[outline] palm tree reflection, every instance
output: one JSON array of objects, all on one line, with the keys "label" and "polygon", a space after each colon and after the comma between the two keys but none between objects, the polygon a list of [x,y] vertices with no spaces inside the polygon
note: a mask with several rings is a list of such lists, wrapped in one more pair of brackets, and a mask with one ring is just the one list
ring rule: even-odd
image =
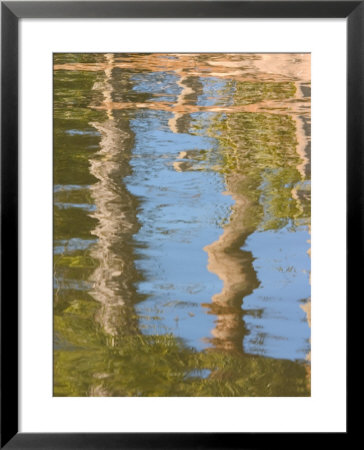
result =
[{"label": "palm tree reflection", "polygon": [[[114,345],[116,336],[138,332],[138,320],[133,306],[136,301],[137,294],[134,285],[139,276],[134,266],[132,238],[139,228],[136,216],[137,200],[128,191],[123,183],[123,179],[130,171],[129,162],[133,140],[132,132],[128,128],[127,121],[122,122],[115,119],[111,108],[106,108],[107,118],[103,123],[92,123],[93,127],[99,131],[101,136],[100,149],[90,161],[90,172],[97,178],[98,182],[90,187],[96,208],[93,217],[97,219],[98,223],[93,233],[98,239],[97,244],[93,247],[92,255],[98,262],[98,266],[90,278],[93,283],[91,294],[101,305],[96,318],[110,338],[110,344]],[[93,87],[103,94],[103,103],[110,104],[113,92],[112,77],[114,55],[106,55],[105,80]]]},{"label": "palm tree reflection", "polygon": [[[273,108],[275,113],[289,115],[286,124],[295,128],[295,137],[285,144],[291,159],[297,161],[295,167],[302,181],[294,185],[291,194],[296,203],[296,208],[292,218],[299,217],[305,213],[303,204],[307,204],[306,193],[303,182],[309,176],[310,159],[309,105],[305,100],[309,79],[309,66],[306,58],[297,58],[294,66],[287,64],[286,58],[277,58],[270,55],[261,55],[261,57],[253,58],[248,62],[256,69],[254,74],[267,73],[274,77],[283,72],[294,79],[295,93],[293,102],[290,98],[287,102],[266,100],[245,106],[237,97],[235,99],[243,112],[241,122],[238,114],[234,119],[225,118],[227,136],[221,136],[230,141],[228,151],[233,160],[237,170],[230,170],[224,175],[226,194],[231,196],[235,202],[229,220],[218,240],[203,248],[208,254],[208,270],[216,274],[223,282],[222,291],[214,295],[210,304],[203,304],[210,312],[216,316],[215,327],[212,331],[213,338],[209,339],[216,348],[241,351],[244,337],[247,333],[243,319],[243,299],[254,291],[260,283],[253,265],[253,254],[242,249],[248,236],[255,231],[263,212],[257,195],[250,195],[258,192],[260,183],[258,171],[255,177],[249,174],[249,160],[244,158],[249,150],[242,145],[239,137],[247,125],[251,129],[251,118],[260,120],[259,112],[268,111]],[[183,88],[176,104],[177,110],[169,121],[169,126],[172,132],[189,132],[190,121],[186,117],[190,114],[192,105],[186,101],[187,96],[194,96],[195,111],[202,111],[198,103],[198,96],[193,84],[187,85],[187,71],[178,70],[182,74],[177,84]],[[188,162],[189,156],[188,152],[181,152],[178,158],[186,161],[176,161],[173,165],[174,169],[179,172],[193,169],[193,163]],[[281,132],[278,125],[277,129],[272,128],[279,146]],[[177,125],[182,116],[188,126],[182,127]],[[226,111],[234,111],[233,107],[225,106]],[[287,66],[293,68],[291,73],[287,73]],[[215,64],[212,57],[208,64]],[[249,186],[249,195],[244,194]],[[238,132],[236,139],[231,135]],[[188,110],[183,113],[184,104]],[[213,136],[219,140],[218,133]],[[291,154],[297,152],[298,158]],[[227,61],[224,67],[230,67]],[[219,60],[218,65],[224,63]],[[250,119],[249,112],[253,113]],[[195,82],[195,86],[201,85]]]}]

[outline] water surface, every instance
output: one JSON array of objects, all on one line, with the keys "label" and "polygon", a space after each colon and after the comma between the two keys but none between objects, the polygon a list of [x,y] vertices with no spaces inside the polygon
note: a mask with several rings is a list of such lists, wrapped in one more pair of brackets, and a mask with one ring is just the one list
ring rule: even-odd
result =
[{"label": "water surface", "polygon": [[310,56],[306,54],[54,54],[54,396],[310,396]]}]

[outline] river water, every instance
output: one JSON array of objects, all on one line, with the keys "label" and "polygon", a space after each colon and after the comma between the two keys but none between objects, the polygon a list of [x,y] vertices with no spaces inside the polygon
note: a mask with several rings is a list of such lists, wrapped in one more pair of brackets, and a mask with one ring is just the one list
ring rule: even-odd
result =
[{"label": "river water", "polygon": [[310,54],[54,54],[54,396],[309,396],[310,390]]}]

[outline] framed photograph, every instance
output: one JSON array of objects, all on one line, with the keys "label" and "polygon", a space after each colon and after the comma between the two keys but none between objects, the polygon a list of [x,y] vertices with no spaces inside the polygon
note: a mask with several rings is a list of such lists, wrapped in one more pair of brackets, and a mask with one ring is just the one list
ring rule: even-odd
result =
[{"label": "framed photograph", "polygon": [[364,5],[359,1],[163,1],[1,2],[1,448],[247,448],[264,446],[276,439],[291,446],[299,433],[303,443],[318,435],[348,437],[347,392],[347,303],[357,290],[363,268],[362,257],[363,46]]}]

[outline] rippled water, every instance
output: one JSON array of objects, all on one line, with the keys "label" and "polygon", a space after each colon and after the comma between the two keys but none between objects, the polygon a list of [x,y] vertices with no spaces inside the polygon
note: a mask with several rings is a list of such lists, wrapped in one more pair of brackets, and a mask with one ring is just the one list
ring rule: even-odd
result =
[{"label": "rippled water", "polygon": [[310,56],[306,54],[54,54],[54,396],[310,396]]}]

